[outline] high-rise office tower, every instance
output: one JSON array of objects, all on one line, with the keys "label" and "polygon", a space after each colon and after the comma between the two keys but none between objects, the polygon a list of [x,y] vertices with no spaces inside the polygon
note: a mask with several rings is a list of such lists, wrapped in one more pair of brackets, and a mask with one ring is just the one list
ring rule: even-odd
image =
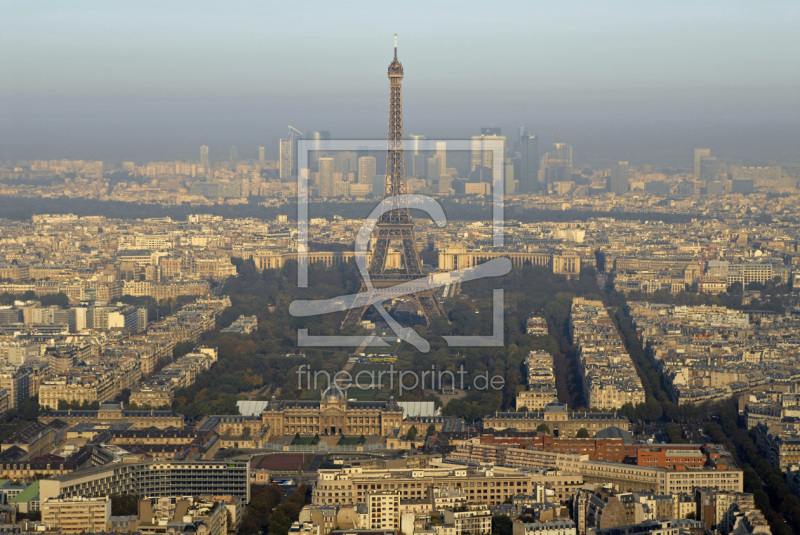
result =
[{"label": "high-rise office tower", "polygon": [[623,195],[627,193],[629,185],[628,170],[628,161],[621,161],[612,166],[609,182],[609,191],[618,195]]},{"label": "high-rise office tower", "polygon": [[412,177],[421,177],[426,175],[425,162],[425,156],[421,147],[423,141],[427,140],[427,136],[411,134],[409,137],[409,141],[410,149],[407,154],[409,161]]},{"label": "high-rise office tower", "polygon": [[280,179],[285,180],[291,179],[294,174],[294,145],[292,139],[279,139],[279,175]]},{"label": "high-rise office tower", "polygon": [[565,143],[553,143],[553,147],[551,151],[545,155],[543,161],[545,169],[545,179],[548,185],[555,182],[568,181],[572,179],[572,168],[573,164],[572,147]]},{"label": "high-rise office tower", "polygon": [[351,173],[356,176],[358,167],[358,159],[356,151],[336,151],[333,155],[335,163],[334,164],[334,172],[339,174],[343,177],[348,177]]},{"label": "high-rise office tower", "polygon": [[307,160],[308,158],[309,168],[313,171],[318,170],[318,159],[326,155],[322,149],[324,141],[329,141],[331,138],[330,132],[326,131],[311,131],[304,134],[304,139],[311,141],[306,145],[308,149]]},{"label": "high-rise office tower", "polygon": [[518,178],[519,191],[522,193],[531,193],[540,190],[539,175],[539,170],[540,162],[537,136],[528,134],[527,129],[522,135],[520,139],[521,156],[520,163],[520,175]]},{"label": "high-rise office tower", "polygon": [[482,128],[481,129],[481,135],[490,136],[501,136],[501,128],[497,127],[484,127]]},{"label": "high-rise office tower", "polygon": [[429,184],[436,184],[444,175],[444,169],[445,171],[444,163],[440,155],[437,154],[427,159],[427,176]]},{"label": "high-rise office tower", "polygon": [[230,150],[230,158],[229,156],[231,170],[235,170],[239,160],[238,151],[237,147],[236,146],[232,146]]},{"label": "high-rise office tower", "polygon": [[[488,173],[481,173],[480,180],[485,182],[492,181],[502,173],[505,157],[506,137],[492,134],[482,135],[471,137],[471,171],[484,171],[478,168],[489,169]],[[497,145],[498,141],[502,144],[499,150],[497,162],[495,160],[495,152],[498,148]]]},{"label": "high-rise office tower", "polygon": [[207,171],[209,167],[209,149],[208,145],[202,145],[200,149],[200,161],[201,165],[205,167]]},{"label": "high-rise office tower", "polygon": [[371,156],[363,156],[358,159],[358,184],[371,184],[373,178],[377,173],[376,158]]},{"label": "high-rise office tower", "polygon": [[446,151],[447,151],[446,147],[447,143],[444,141],[436,141],[436,156],[441,160],[443,169],[446,169],[447,165]]},{"label": "high-rise office tower", "polygon": [[700,181],[712,181],[716,179],[719,173],[719,164],[716,157],[704,155],[700,157],[699,168],[699,173],[697,177]]},{"label": "high-rise office tower", "polygon": [[504,192],[507,196],[516,193],[516,183],[514,175],[514,166],[510,159],[505,162],[504,188]]},{"label": "high-rise office tower", "polygon": [[323,157],[319,159],[319,179],[318,184],[319,196],[324,197],[333,197],[334,158],[330,157]]},{"label": "high-rise office tower", "polygon": [[303,138],[302,132],[290,125],[288,125],[288,139],[290,143],[291,157],[289,163],[291,167],[289,174],[289,176],[293,178],[297,176],[298,172],[298,140]]},{"label": "high-rise office tower", "polygon": [[710,149],[706,148],[696,148],[694,151],[694,176],[696,179],[700,179],[700,165],[702,157],[711,155]]},{"label": "high-rise office tower", "polygon": [[258,158],[259,164],[264,165],[265,163],[265,147],[259,145],[258,150]]}]

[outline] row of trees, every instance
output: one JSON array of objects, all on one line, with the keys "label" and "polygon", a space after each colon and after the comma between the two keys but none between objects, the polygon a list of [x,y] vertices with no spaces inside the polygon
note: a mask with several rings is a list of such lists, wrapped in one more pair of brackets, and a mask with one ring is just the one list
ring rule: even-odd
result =
[{"label": "row of trees", "polygon": [[285,501],[280,502],[284,495],[283,491],[276,483],[267,487],[255,488],[242,520],[237,530],[237,535],[286,535],[292,523],[298,519],[300,511],[307,501],[308,488],[304,485],[300,485],[297,490],[287,497]]},{"label": "row of trees", "polygon": [[[102,201],[94,199],[66,197],[54,198],[7,196],[0,196],[0,212],[9,220],[29,220],[34,214],[51,213],[72,213],[80,216],[97,215],[111,218],[136,219],[170,217],[176,220],[186,220],[188,215],[198,213],[218,215],[228,218],[252,218],[264,220],[274,220],[277,215],[285,215],[293,222],[297,215],[296,203],[290,198],[281,206],[262,206],[262,197],[252,197],[249,203],[235,206],[220,204],[209,206],[198,206],[187,203],[179,205],[166,205],[113,201]],[[533,209],[507,205],[506,213],[510,219],[526,222],[559,221],[563,222],[586,221],[593,218],[613,217],[618,220],[651,221],[663,221],[669,223],[687,222],[701,216],[684,214],[655,213]],[[492,217],[492,203],[484,200],[445,199],[441,201],[448,220],[473,221],[489,221]],[[375,201],[354,201],[350,202],[312,202],[309,206],[311,217],[323,217],[331,219],[335,216],[358,219],[366,217],[375,206]]]},{"label": "row of trees", "polygon": [[703,429],[713,442],[725,445],[743,470],[744,490],[754,494],[755,504],[762,512],[769,523],[773,535],[786,535],[800,532],[800,498],[792,494],[786,482],[785,475],[779,467],[773,465],[760,453],[755,441],[755,431],[750,431],[739,425],[738,412],[735,399],[705,403],[698,406],[689,404],[678,407],[670,401],[662,386],[660,376],[646,356],[639,338],[633,326],[627,304],[621,294],[612,290],[607,298],[610,304],[615,307],[613,317],[642,380],[647,394],[647,402],[636,407],[624,406],[621,412],[630,418],[649,420],[666,419],[669,423],[665,427],[665,433],[671,442],[685,442],[681,426],[674,422],[692,422],[707,421]]},{"label": "row of trees", "polygon": [[714,404],[716,414],[715,421],[706,423],[705,431],[713,442],[724,444],[733,455],[737,463],[743,470],[744,490],[753,494],[756,506],[761,510],[769,524],[773,535],[788,535],[792,533],[800,533],[800,499],[792,493],[786,482],[785,475],[778,466],[774,465],[760,453],[755,440],[755,431],[750,431],[739,425],[738,413],[735,398]]}]

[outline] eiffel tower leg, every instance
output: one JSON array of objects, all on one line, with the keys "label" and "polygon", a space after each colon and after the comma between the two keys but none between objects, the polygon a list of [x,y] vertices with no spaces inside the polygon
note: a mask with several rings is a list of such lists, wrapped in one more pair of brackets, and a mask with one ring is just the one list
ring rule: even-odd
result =
[{"label": "eiffel tower leg", "polygon": [[359,297],[357,297],[352,306],[348,311],[342,323],[342,328],[353,328],[358,326],[367,310],[371,306],[369,303],[369,293],[365,285],[362,282],[362,286],[359,292]]},{"label": "eiffel tower leg", "polygon": [[415,294],[415,299],[428,325],[430,325],[433,319],[445,315],[431,289],[426,291]]},{"label": "eiffel tower leg", "polygon": [[404,228],[401,232],[401,236],[403,245],[404,261],[405,259],[407,273],[410,275],[421,276],[422,272],[421,267],[421,262],[419,258],[419,254],[416,247],[413,230]]},{"label": "eiffel tower leg", "polygon": [[370,261],[370,273],[382,273],[385,268],[387,255],[389,246],[392,239],[391,234],[391,229],[385,228],[378,226],[378,237],[375,243]]}]

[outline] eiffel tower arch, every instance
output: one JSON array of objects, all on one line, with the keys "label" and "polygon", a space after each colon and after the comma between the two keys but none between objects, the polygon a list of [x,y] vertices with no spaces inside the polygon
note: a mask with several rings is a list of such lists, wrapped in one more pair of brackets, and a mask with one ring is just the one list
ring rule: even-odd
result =
[{"label": "eiffel tower arch", "polygon": [[[363,281],[358,297],[348,312],[342,324],[343,329],[357,326],[370,306],[370,298],[381,289],[423,278],[422,266],[416,244],[413,222],[407,203],[403,202],[402,197],[407,194],[406,186],[402,112],[401,83],[404,75],[402,66],[397,57],[397,42],[395,34],[394,58],[388,69],[388,77],[390,81],[390,96],[386,174],[385,181],[385,198],[390,199],[392,204],[381,216],[374,229],[376,236],[369,268],[369,274],[374,290],[370,290]],[[411,294],[407,297],[414,301],[428,324],[434,319],[445,315],[433,291],[421,288],[419,292]],[[402,266],[400,270],[386,270],[386,259],[392,243],[401,243]]]}]

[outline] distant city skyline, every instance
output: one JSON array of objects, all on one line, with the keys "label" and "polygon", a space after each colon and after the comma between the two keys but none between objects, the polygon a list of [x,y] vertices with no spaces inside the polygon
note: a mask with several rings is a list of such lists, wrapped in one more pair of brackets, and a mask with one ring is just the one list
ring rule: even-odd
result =
[{"label": "distant city skyline", "polygon": [[575,146],[576,165],[586,162],[612,164],[620,160],[693,169],[693,148],[710,146],[719,158],[751,163],[800,164],[796,149],[800,133],[800,72],[796,68],[800,39],[793,25],[800,17],[797,3],[704,2],[657,5],[618,2],[545,5],[516,2],[501,8],[484,4],[408,4],[390,7],[364,3],[322,6],[303,11],[250,2],[230,6],[175,2],[165,6],[152,3],[1,3],[6,25],[0,48],[0,158],[94,158],[112,161],[198,158],[198,146],[208,144],[211,160],[228,159],[230,146],[238,146],[241,159],[258,159],[258,146],[264,146],[267,159],[278,158],[278,141],[290,123],[304,131],[327,130],[336,138],[384,138],[386,126],[384,71],[393,33],[399,33],[400,57],[406,67],[405,132],[436,138],[468,138],[490,124],[514,133],[523,125],[545,145],[554,139]]}]

